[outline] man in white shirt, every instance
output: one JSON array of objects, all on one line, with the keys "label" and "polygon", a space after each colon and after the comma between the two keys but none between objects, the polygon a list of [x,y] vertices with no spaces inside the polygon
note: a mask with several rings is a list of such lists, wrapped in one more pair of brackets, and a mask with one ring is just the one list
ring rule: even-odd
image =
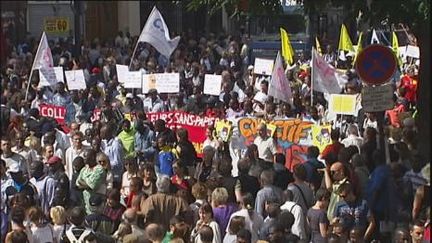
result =
[{"label": "man in white shirt", "polygon": [[148,91],[148,95],[147,98],[144,99],[144,111],[145,113],[152,112],[161,112],[165,111],[165,108],[162,100],[158,97],[158,93],[156,89],[151,89]]},{"label": "man in white shirt", "polygon": [[24,175],[28,176],[29,174],[28,168],[24,157],[16,153],[11,150],[11,142],[9,138],[5,136],[4,135],[1,139],[1,151],[2,149],[1,159],[5,161],[6,169],[9,169],[13,164],[17,164],[22,172],[24,172]]},{"label": "man in white shirt", "polygon": [[29,168],[29,165],[33,163],[34,161],[38,160],[38,156],[36,151],[24,145],[25,140],[25,136],[23,132],[18,132],[16,135],[16,146],[12,147],[12,152],[16,153],[22,156],[25,160],[27,168]]},{"label": "man in white shirt", "polygon": [[291,232],[296,235],[302,239],[306,239],[305,220],[305,214],[304,214],[301,206],[293,201],[293,195],[291,191],[286,189],[285,194],[287,201],[279,208],[284,211],[288,211],[293,214],[294,218],[294,223],[291,228]]},{"label": "man in white shirt", "polygon": [[358,128],[356,125],[352,124],[348,126],[348,136],[340,142],[346,147],[348,147],[351,145],[357,146],[360,152],[360,149],[363,144],[363,138],[361,137],[359,137]]},{"label": "man in white shirt", "polygon": [[70,179],[71,177],[72,179],[73,169],[73,161],[76,157],[80,156],[83,157],[84,155],[84,151],[89,148],[84,146],[83,147],[82,142],[84,137],[82,133],[80,131],[76,131],[71,135],[72,146],[67,149],[66,151],[65,160],[65,165],[66,173]]},{"label": "man in white shirt", "polygon": [[258,136],[255,138],[254,143],[258,148],[259,158],[260,158],[266,161],[273,161],[273,157],[275,153],[276,154],[277,150],[276,148],[276,144],[273,138],[268,136],[266,124],[262,123],[258,126]]}]

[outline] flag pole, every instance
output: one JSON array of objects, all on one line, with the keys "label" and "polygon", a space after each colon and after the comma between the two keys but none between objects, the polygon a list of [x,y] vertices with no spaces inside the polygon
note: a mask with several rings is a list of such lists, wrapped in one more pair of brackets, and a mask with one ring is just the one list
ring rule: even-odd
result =
[{"label": "flag pole", "polygon": [[40,50],[41,45],[41,41],[44,34],[44,32],[43,32],[41,37],[40,40],[37,51],[33,59],[33,62],[29,78],[28,77],[28,82],[26,91],[25,96],[25,101],[27,101],[29,89],[30,88],[31,80],[33,73],[35,62],[36,57],[37,57]]},{"label": "flag pole", "polygon": [[312,47],[312,55],[311,60],[312,64],[311,67],[311,108],[313,105],[313,91],[314,75],[314,47]]},{"label": "flag pole", "polygon": [[129,71],[131,67],[131,64],[132,66],[134,56],[139,43],[139,37],[138,37],[134,50],[131,57],[130,63],[128,69]]}]

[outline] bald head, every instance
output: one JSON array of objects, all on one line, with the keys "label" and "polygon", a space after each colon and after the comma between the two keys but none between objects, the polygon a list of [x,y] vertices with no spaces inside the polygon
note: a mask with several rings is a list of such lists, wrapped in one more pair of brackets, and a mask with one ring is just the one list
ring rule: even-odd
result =
[{"label": "bald head", "polygon": [[135,209],[130,208],[126,210],[123,214],[123,219],[129,224],[135,224],[137,219],[137,214]]},{"label": "bald head", "polygon": [[343,163],[339,162],[335,162],[335,163],[331,165],[330,170],[330,174],[331,172],[332,179],[337,181],[341,180],[346,177],[344,169],[344,167]]},{"label": "bald head", "polygon": [[159,242],[163,240],[164,234],[165,233],[162,227],[162,226],[152,223],[148,225],[145,230],[148,236],[148,239],[152,241],[153,242]]}]

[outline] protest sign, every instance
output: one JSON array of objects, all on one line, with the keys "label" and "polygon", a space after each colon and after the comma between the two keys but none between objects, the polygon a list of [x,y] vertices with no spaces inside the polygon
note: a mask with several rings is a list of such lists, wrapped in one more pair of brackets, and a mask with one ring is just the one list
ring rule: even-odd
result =
[{"label": "protest sign", "polygon": [[194,146],[197,153],[198,157],[202,157],[203,145],[204,140],[205,141],[206,137],[205,133],[208,126],[213,125],[216,119],[215,117],[204,116],[200,116],[180,111],[172,111],[168,112],[148,113],[147,115],[148,119],[153,123],[158,119],[162,119],[166,122],[166,126],[174,130],[178,128],[184,128],[188,130],[189,139]]},{"label": "protest sign", "polygon": [[[307,148],[312,145],[311,131],[313,123],[309,121],[298,119],[283,119],[281,120],[274,120],[268,123],[273,125],[276,127],[275,136],[277,143],[278,152],[285,154],[286,161],[285,165],[288,169],[292,170],[295,165],[306,161]],[[252,144],[258,133],[257,128],[260,123],[264,122],[264,120],[256,118],[245,118],[238,119],[238,125],[239,133],[244,139],[246,145]]]},{"label": "protest sign", "polygon": [[408,45],[407,47],[406,45],[405,55],[408,56],[416,58],[420,58],[420,51],[418,46],[416,46]]},{"label": "protest sign", "polygon": [[41,116],[45,117],[49,117],[54,118],[57,122],[59,124],[65,124],[66,108],[62,106],[57,106],[49,104],[40,104],[39,107],[40,112]]},{"label": "protest sign", "polygon": [[135,88],[140,89],[142,85],[142,76],[141,71],[129,71],[128,67],[129,66],[116,64],[116,68],[117,72],[118,82],[122,84],[124,88]]},{"label": "protest sign", "polygon": [[204,84],[203,93],[205,94],[219,96],[221,92],[222,77],[221,75],[217,75],[205,74]]},{"label": "protest sign", "polygon": [[70,90],[77,90],[86,89],[86,84],[83,70],[81,69],[79,70],[75,70],[65,71],[65,75],[69,91]]},{"label": "protest sign", "polygon": [[356,95],[347,95],[331,94],[329,104],[329,112],[332,113],[347,115],[354,115],[356,110]]},{"label": "protest sign", "polygon": [[324,150],[326,146],[331,144],[331,139],[330,135],[331,131],[331,125],[326,125],[322,126],[318,125],[313,125],[312,128],[312,135],[313,145],[318,147],[320,152],[320,153]]},{"label": "protest sign", "polygon": [[393,87],[390,85],[382,85],[380,86],[374,86],[376,87],[368,86],[364,86],[362,89],[362,106],[365,112],[374,112],[383,111],[394,108],[393,95]]},{"label": "protest sign", "polygon": [[180,88],[180,84],[179,73],[159,73],[155,74],[148,74],[142,75],[142,89],[143,94],[147,94],[149,89],[155,89],[160,93],[178,93]]},{"label": "protest sign", "polygon": [[272,73],[273,67],[273,63],[274,61],[270,59],[255,58],[254,68],[254,72],[255,74],[266,75],[271,75]]},{"label": "protest sign", "polygon": [[39,71],[39,83],[38,87],[49,86],[54,86],[59,82],[60,82],[64,83],[63,68],[64,67],[59,66],[61,67],[48,67],[40,68]]},{"label": "protest sign", "polygon": [[230,121],[220,120],[215,123],[215,128],[217,137],[222,139],[222,141],[227,142],[228,142],[232,132],[232,122]]}]

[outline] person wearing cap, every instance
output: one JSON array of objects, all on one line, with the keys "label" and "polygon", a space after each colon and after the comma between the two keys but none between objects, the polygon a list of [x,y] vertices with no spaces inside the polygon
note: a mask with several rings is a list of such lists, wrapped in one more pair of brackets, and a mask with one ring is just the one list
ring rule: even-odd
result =
[{"label": "person wearing cap", "polygon": [[53,200],[55,195],[56,183],[52,177],[46,173],[43,162],[39,161],[36,161],[30,165],[30,172],[31,176],[30,182],[36,187],[38,194],[40,205],[43,211],[49,216],[49,209],[52,205]]},{"label": "person wearing cap", "polygon": [[66,175],[64,167],[61,158],[56,156],[52,156],[46,163],[48,167],[48,175],[53,178],[56,183],[55,188],[55,192],[53,198],[53,202],[51,206],[55,206],[59,205],[64,207],[68,205],[70,200],[69,195],[70,197],[69,187],[70,185],[68,176]]},{"label": "person wearing cap", "polygon": [[144,111],[145,113],[152,112],[162,112],[166,110],[162,100],[160,99],[158,95],[158,91],[155,89],[150,89],[149,88],[147,97],[145,98],[143,102],[144,104]]},{"label": "person wearing cap", "polygon": [[29,173],[26,161],[24,157],[19,154],[12,151],[11,144],[11,140],[10,138],[6,136],[2,136],[1,139],[1,152],[2,150],[1,159],[6,162],[6,168],[10,168],[11,166],[15,164],[19,166],[21,171],[28,177]]},{"label": "person wearing cap", "polygon": [[13,198],[16,194],[20,193],[24,195],[28,199],[30,206],[35,206],[39,201],[38,192],[35,186],[31,183],[29,181],[24,175],[23,171],[21,169],[18,164],[14,163],[8,168],[7,172],[12,179],[12,181],[9,186],[6,187],[5,192],[5,197],[8,213],[11,208],[10,202],[11,203]]},{"label": "person wearing cap", "polygon": [[103,214],[104,200],[101,195],[95,194],[93,194],[90,198],[89,200],[90,208],[91,213],[86,216],[85,219],[85,225],[86,225],[93,229],[93,231],[108,235],[110,235],[114,233],[114,224],[112,220],[107,216]]}]

